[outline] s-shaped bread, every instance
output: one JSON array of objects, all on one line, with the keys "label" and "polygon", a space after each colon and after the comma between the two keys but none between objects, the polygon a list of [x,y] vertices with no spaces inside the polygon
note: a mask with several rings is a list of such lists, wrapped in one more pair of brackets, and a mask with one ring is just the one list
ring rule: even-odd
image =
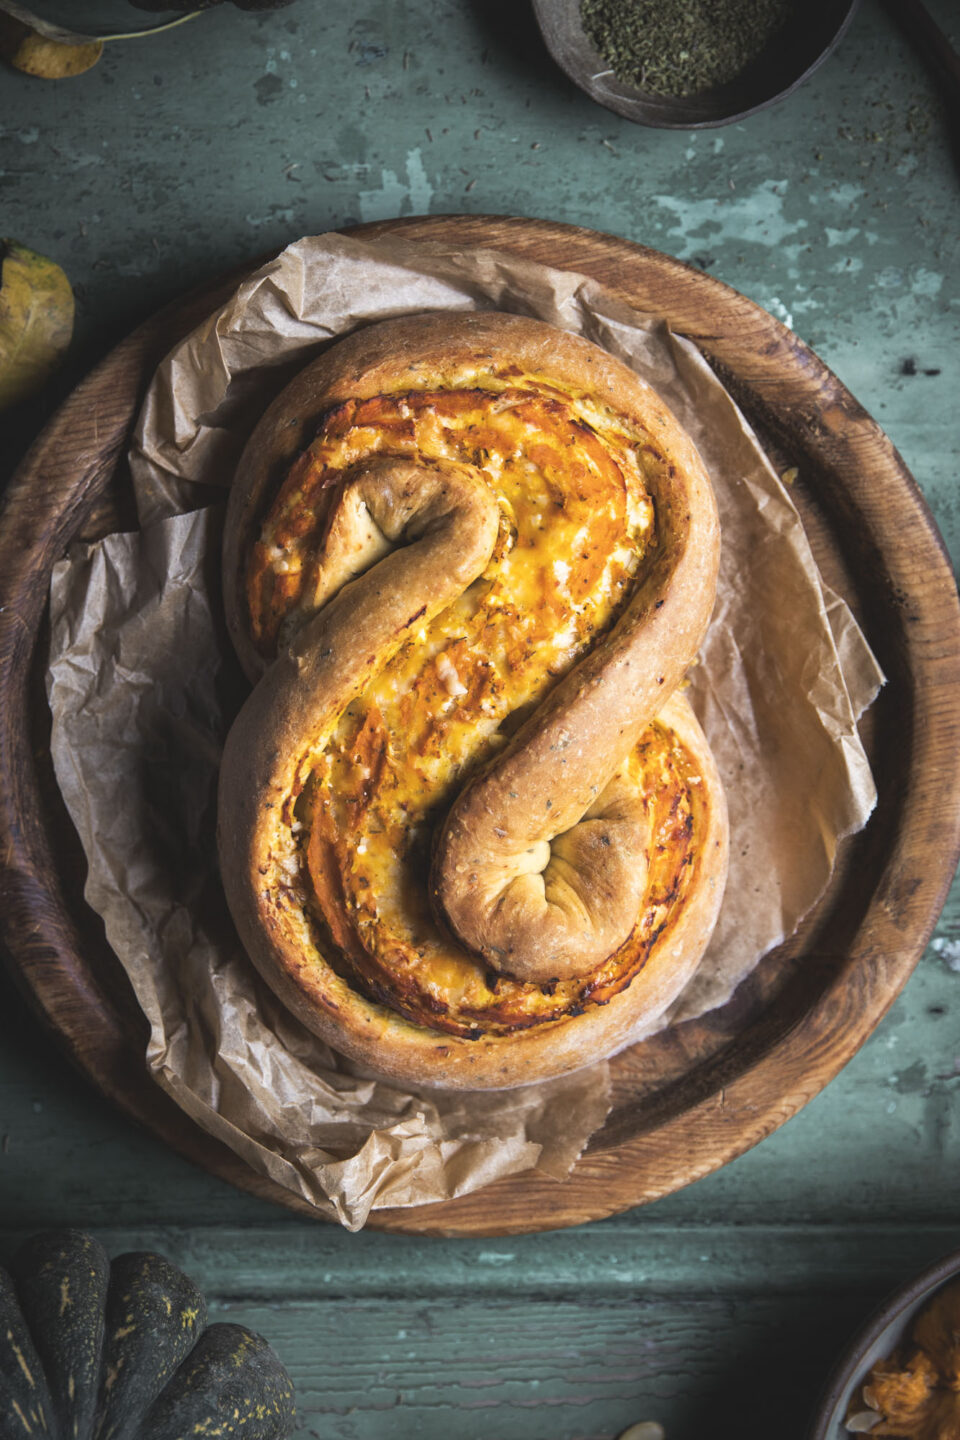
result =
[{"label": "s-shaped bread", "polygon": [[504,313],[441,313],[384,321],[337,343],[300,374],[267,411],[243,453],[229,505],[224,552],[226,606],[232,636],[254,688],[227,738],[220,783],[220,856],[227,899],[250,957],[290,1010],[332,1046],[401,1081],[457,1087],[511,1087],[567,1072],[615,1052],[662,1014],[695,971],[716,920],[726,875],[727,831],[724,797],[707,743],[680,690],[714,606],[720,535],[712,490],[695,447],[650,387],[599,347],[540,322]]}]

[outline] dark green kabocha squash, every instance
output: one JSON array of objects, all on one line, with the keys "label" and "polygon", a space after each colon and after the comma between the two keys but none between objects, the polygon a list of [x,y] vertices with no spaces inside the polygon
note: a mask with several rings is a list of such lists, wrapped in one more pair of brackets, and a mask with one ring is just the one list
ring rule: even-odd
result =
[{"label": "dark green kabocha squash", "polygon": [[25,1243],[6,1272],[0,1268],[0,1440],[218,1440],[286,1440],[294,1420],[293,1384],[266,1340],[237,1324],[207,1324],[206,1302],[191,1280],[163,1257],[145,1252],[122,1255],[110,1262],[100,1243],[80,1231],[42,1233]]},{"label": "dark green kabocha squash", "polygon": [[102,1245],[79,1230],[37,1235],[26,1242],[10,1266],[24,1320],[29,1329],[48,1385],[52,1412],[47,1421],[48,1429],[61,1440],[78,1440],[91,1434],[98,1398],[110,1264]]},{"label": "dark green kabocha squash", "polygon": [[163,1257],[148,1253],[129,1253],[119,1256],[112,1262],[106,1312],[102,1402],[96,1434],[97,1440],[132,1440],[139,1432],[139,1422],[195,1347],[207,1323],[206,1301],[192,1281]]},{"label": "dark green kabocha squash", "polygon": [[12,1279],[6,1271],[0,1271],[0,1402],[3,1420],[3,1440],[24,1437],[43,1437],[51,1434],[52,1406],[46,1380],[29,1330],[23,1316]]}]

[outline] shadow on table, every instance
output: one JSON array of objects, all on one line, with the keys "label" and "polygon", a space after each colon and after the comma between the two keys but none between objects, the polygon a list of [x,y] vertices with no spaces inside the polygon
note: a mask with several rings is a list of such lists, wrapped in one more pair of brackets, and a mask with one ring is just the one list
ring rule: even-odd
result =
[{"label": "shadow on table", "polygon": [[557,87],[573,96],[580,94],[573,84],[553,62],[544,43],[529,0],[469,0],[469,10],[484,47],[484,63],[496,68],[499,74],[512,73],[534,80],[555,83]]},{"label": "shadow on table", "polygon": [[[785,1294],[781,1300],[740,1298],[731,1317],[740,1345],[721,1376],[692,1389],[681,1426],[668,1428],[667,1440],[702,1434],[748,1440],[805,1440],[826,1382],[846,1346],[889,1290],[881,1284],[875,1291],[820,1296]],[[743,1347],[744,1335],[752,1335],[754,1341]],[[757,1311],[752,1320],[747,1313],[751,1306]]]}]

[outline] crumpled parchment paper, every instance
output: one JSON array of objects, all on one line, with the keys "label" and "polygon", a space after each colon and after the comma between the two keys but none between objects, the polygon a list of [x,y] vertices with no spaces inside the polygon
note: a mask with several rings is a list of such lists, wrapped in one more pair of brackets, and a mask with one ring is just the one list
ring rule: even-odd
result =
[{"label": "crumpled parchment paper", "polygon": [[409,1094],[339,1057],[295,1021],[260,980],[239,947],[219,885],[214,831],[217,768],[222,739],[244,690],[221,621],[219,565],[221,506],[209,505],[210,485],[227,487],[246,438],[271,397],[330,340],[375,319],[432,309],[496,308],[526,313],[586,336],[629,363],[655,386],[696,441],[715,484],[725,539],[716,613],[689,689],[727,787],[732,843],[727,894],[714,940],[669,1020],[693,1017],[724,1003],[762,955],[792,931],[828,882],[838,839],[862,827],[875,803],[874,785],[855,724],[883,679],[847,605],[822,583],[795,507],[741,414],[695,348],[653,317],[636,314],[590,279],[502,254],[391,240],[367,242],[329,235],[300,240],[254,274],[161,364],[145,399],[130,459],[142,529],[72,551],[53,573],[49,686],[55,772],[89,860],[86,900],[98,911],[151,1026],[147,1062],[158,1083],[199,1123],[263,1172],[353,1230],[374,1210],[451,1198],[530,1167],[562,1179],[609,1110],[609,1066],[604,1061],[563,1079],[510,1092]]}]

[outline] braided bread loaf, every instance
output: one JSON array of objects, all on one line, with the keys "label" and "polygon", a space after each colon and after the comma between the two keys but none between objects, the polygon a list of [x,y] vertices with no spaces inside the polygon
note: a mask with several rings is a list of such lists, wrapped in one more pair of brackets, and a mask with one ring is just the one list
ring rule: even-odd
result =
[{"label": "braided bread loaf", "polygon": [[246,447],[232,492],[225,539],[226,606],[232,637],[255,688],[229,734],[220,775],[220,853],[225,890],[243,941],[261,972],[302,1022],[338,1049],[406,1082],[480,1088],[514,1086],[568,1071],[613,1052],[664,1011],[695,969],[716,920],[726,872],[726,810],[709,747],[678,688],[702,638],[714,601],[720,537],[712,491],[694,447],[650,388],[598,347],[541,323],[512,315],[447,313],[386,321],[338,343],[300,374],[269,409]]}]

